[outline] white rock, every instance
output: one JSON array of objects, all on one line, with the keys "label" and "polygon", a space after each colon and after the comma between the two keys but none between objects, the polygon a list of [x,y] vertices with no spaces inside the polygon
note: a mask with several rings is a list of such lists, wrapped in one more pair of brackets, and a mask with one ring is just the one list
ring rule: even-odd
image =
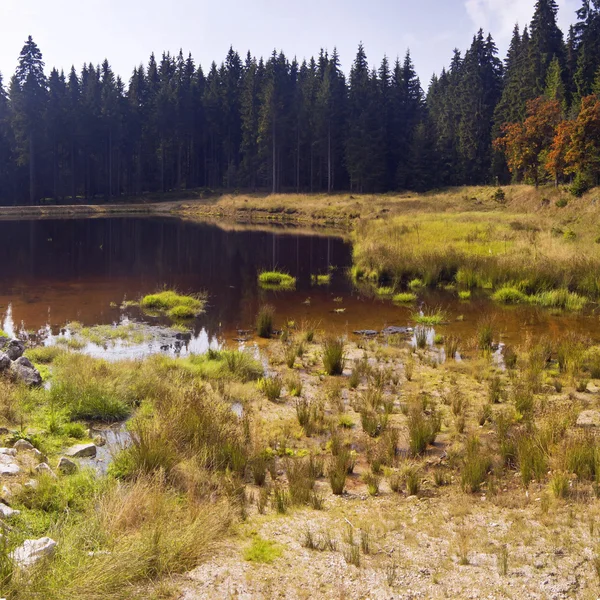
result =
[{"label": "white rock", "polygon": [[8,518],[20,514],[20,511],[11,508],[5,504],[0,502],[0,516],[4,518]]},{"label": "white rock", "polygon": [[14,461],[13,457],[8,455],[0,454],[0,475],[5,475],[9,476],[18,474],[20,472],[20,468],[18,464]]},{"label": "white rock", "polygon": [[13,448],[19,452],[24,451],[33,450],[34,446],[29,442],[28,441],[23,439],[19,439],[14,443]]},{"label": "white rock", "polygon": [[51,557],[54,553],[57,545],[55,541],[48,537],[44,537],[36,540],[25,540],[23,544],[15,549],[11,555],[13,560],[21,567],[27,567],[33,565],[42,559],[47,557]]},{"label": "white rock", "polygon": [[67,456],[79,458],[90,457],[95,457],[97,450],[96,445],[92,443],[86,444],[79,444],[72,447],[66,452]]},{"label": "white rock", "polygon": [[600,411],[594,410],[586,410],[581,412],[578,416],[577,420],[576,425],[580,427],[596,427],[600,426]]},{"label": "white rock", "polygon": [[0,449],[0,454],[3,454],[11,456],[16,456],[17,452],[14,448],[7,448],[3,447],[1,448]]}]

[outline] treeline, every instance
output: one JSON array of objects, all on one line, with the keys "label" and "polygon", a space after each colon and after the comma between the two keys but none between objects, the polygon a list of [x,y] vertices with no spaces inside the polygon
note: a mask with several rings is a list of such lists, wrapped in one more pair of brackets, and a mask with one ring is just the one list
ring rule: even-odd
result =
[{"label": "treeline", "polygon": [[[315,192],[344,190],[375,192],[403,189],[423,190],[446,185],[506,183],[512,180],[542,181],[578,177],[592,185],[600,172],[600,125],[586,117],[586,132],[576,125],[583,111],[600,113],[600,109],[590,109],[600,89],[600,0],[585,0],[566,38],[557,25],[557,3],[553,0],[537,0],[532,22],[522,30],[516,26],[506,60],[501,62],[493,38],[480,30],[464,55],[455,50],[449,67],[433,78],[425,94],[409,54],[391,64],[386,57],[377,68],[370,67],[361,44],[347,78],[341,69],[336,50],[300,63],[274,51],[267,60],[247,54],[244,60],[231,48],[221,66],[214,63],[206,73],[191,57],[164,55],[134,69],[128,84],[116,77],[107,61],[65,74],[54,69],[46,77],[41,52],[30,37],[23,47],[16,72],[6,87],[0,77],[0,203],[8,204],[38,201],[105,198],[193,188]],[[587,136],[580,146],[598,151],[598,160],[577,161],[571,142],[577,134]],[[531,120],[554,109],[551,128],[531,135]]]}]

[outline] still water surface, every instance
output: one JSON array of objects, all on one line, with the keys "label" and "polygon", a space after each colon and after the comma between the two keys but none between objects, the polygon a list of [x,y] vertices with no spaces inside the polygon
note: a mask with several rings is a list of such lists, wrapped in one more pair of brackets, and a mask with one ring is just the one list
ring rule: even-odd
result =
[{"label": "still water surface", "polygon": [[[417,307],[397,306],[354,287],[347,274],[352,258],[351,243],[341,237],[301,233],[291,230],[244,230],[163,218],[132,217],[122,218],[0,221],[0,327],[10,331],[47,329],[55,334],[69,321],[78,321],[86,325],[118,323],[125,317],[157,324],[168,324],[143,315],[135,309],[121,310],[123,300],[135,300],[164,286],[173,287],[184,293],[208,292],[207,312],[194,322],[195,351],[204,348],[213,340],[230,342],[239,336],[238,330],[251,329],[260,304],[267,302],[275,307],[279,326],[287,319],[317,323],[319,328],[334,333],[351,335],[354,330],[411,325],[411,314]],[[461,303],[453,292],[426,292],[419,300],[421,306],[445,308],[449,321],[440,331],[472,336],[478,321],[485,316],[494,317],[497,331],[506,342],[521,343],[526,335],[557,334],[569,329],[586,333],[595,339],[599,338],[598,317],[593,309],[582,315],[557,315],[532,307],[505,308],[495,305],[483,294]],[[257,284],[257,275],[261,270],[274,268],[288,272],[297,278],[297,290],[288,292],[262,291]],[[331,273],[331,283],[324,286],[314,284],[310,275]]]}]

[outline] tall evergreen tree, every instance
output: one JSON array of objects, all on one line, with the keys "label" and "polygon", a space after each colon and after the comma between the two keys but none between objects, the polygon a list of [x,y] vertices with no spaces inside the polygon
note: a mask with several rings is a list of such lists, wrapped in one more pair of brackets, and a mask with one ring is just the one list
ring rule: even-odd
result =
[{"label": "tall evergreen tree", "polygon": [[14,119],[15,132],[19,145],[18,149],[20,163],[29,165],[29,200],[31,204],[35,203],[37,196],[37,158],[43,143],[43,134],[44,116],[47,91],[46,87],[47,83],[44,71],[44,64],[42,54],[30,35],[21,52],[16,72],[11,85],[11,104],[15,114]]}]

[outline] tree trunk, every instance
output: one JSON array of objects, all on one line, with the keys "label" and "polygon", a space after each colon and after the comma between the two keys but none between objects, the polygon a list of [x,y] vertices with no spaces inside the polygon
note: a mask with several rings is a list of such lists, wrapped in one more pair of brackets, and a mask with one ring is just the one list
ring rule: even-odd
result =
[{"label": "tree trunk", "polygon": [[35,162],[34,143],[33,132],[29,132],[29,166],[30,194],[30,203],[32,206],[35,202]]},{"label": "tree trunk", "polygon": [[272,194],[275,194],[277,190],[277,173],[276,150],[276,136],[275,119],[273,119],[272,128]]}]

